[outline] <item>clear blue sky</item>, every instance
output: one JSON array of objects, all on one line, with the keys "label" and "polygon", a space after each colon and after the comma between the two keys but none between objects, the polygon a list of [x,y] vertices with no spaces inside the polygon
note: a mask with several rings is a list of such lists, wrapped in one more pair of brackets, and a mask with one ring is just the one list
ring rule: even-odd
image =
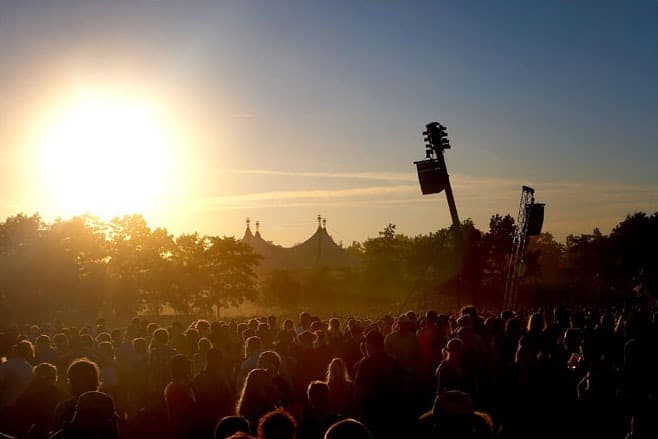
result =
[{"label": "clear blue sky", "polygon": [[605,232],[629,211],[658,209],[658,2],[651,0],[623,1],[260,1],[220,2],[3,1],[0,10],[0,172],[0,215],[39,210],[47,216],[67,215],[55,206],[25,197],[20,185],[8,184],[30,164],[20,160],[21,129],[27,129],[34,105],[47,106],[46,91],[84,82],[139,84],[160,95],[185,128],[196,133],[185,147],[201,164],[193,173],[196,182],[184,207],[148,218],[179,232],[197,229],[205,233],[241,234],[245,215],[260,219],[267,237],[286,244],[304,239],[313,229],[315,213],[329,216],[329,229],[345,242],[374,235],[391,221],[408,234],[423,233],[449,224],[446,202],[421,196],[414,186],[412,161],[423,157],[421,130],[426,122],[438,119],[447,125],[453,148],[447,155],[461,217],[471,217],[484,229],[492,213],[514,212],[522,183],[536,186],[538,199],[547,203],[546,228],[560,237],[601,227]]}]

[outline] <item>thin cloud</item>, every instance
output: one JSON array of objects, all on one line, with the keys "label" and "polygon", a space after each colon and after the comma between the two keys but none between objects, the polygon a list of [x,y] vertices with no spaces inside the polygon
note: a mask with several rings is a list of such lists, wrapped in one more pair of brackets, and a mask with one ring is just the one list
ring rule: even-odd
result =
[{"label": "thin cloud", "polygon": [[[220,169],[218,173],[249,175],[283,176],[340,179],[356,179],[397,182],[417,182],[418,178],[416,172],[329,172],[307,171],[286,171],[263,169]],[[604,192],[608,194],[617,193],[622,193],[627,195],[629,191],[636,193],[657,194],[658,189],[651,186],[605,183],[572,182],[568,181],[558,182],[544,182],[538,181],[533,184],[542,194],[588,191]],[[519,190],[524,181],[518,179],[489,177],[481,177],[468,174],[455,173],[450,175],[452,184],[454,189],[471,189],[475,187],[482,190],[486,190],[491,187]]]},{"label": "thin cloud", "polygon": [[[268,191],[206,198],[201,204],[206,208],[239,208],[272,206],[277,207],[292,207],[322,205],[372,205],[379,204],[383,205],[421,203],[433,197],[422,197],[417,183],[331,189],[278,191]],[[634,185],[625,185],[573,182],[537,182],[538,200],[550,204],[571,204],[577,202],[583,207],[587,207],[607,205],[618,208],[631,205],[650,206],[658,202],[658,190],[653,187]],[[480,210],[496,206],[500,209],[508,208],[514,210],[520,191],[521,182],[514,179],[478,177],[465,174],[454,174],[452,178],[453,187],[458,199],[469,204],[471,209]],[[226,169],[220,172],[239,174],[280,176],[293,176],[310,178],[355,179],[396,182],[416,182],[417,178],[414,173],[388,172],[363,172],[347,173],[283,171],[256,169]]]},{"label": "thin cloud", "polygon": [[414,173],[394,172],[354,172],[350,173],[340,172],[310,172],[284,171],[257,169],[223,169],[218,172],[229,174],[258,175],[277,176],[306,177],[343,179],[358,179],[388,181],[416,181],[417,177]]},{"label": "thin cloud", "polygon": [[409,193],[418,189],[415,185],[399,185],[393,186],[358,187],[354,188],[331,190],[272,191],[228,196],[212,197],[206,200],[207,204],[222,206],[241,204],[248,202],[262,202],[284,200],[314,199],[324,203],[328,200],[388,195],[392,194]]},{"label": "thin cloud", "polygon": [[436,203],[436,199],[425,197],[421,198],[406,198],[384,199],[333,199],[302,201],[288,200],[274,200],[272,202],[235,201],[220,204],[202,203],[197,206],[197,210],[204,211],[231,210],[256,209],[285,208],[316,207],[337,207],[341,208],[350,207],[360,208],[367,207],[388,207],[405,204],[413,204]]},{"label": "thin cloud", "polygon": [[[353,180],[380,182],[379,185],[361,186],[355,181],[353,187],[336,189],[269,191],[206,198],[198,201],[195,208],[205,212],[239,210],[302,208],[319,207],[362,209],[394,209],[406,206],[420,206],[433,209],[443,201],[443,194],[431,196],[421,196],[415,173],[391,172],[301,172],[260,169],[224,169],[225,173],[252,175],[303,177],[309,179],[332,179],[348,181]],[[597,225],[605,230],[613,226],[627,214],[640,210],[651,211],[658,210],[658,189],[654,186],[570,181],[550,182],[528,182],[537,189],[537,201],[548,204],[545,228],[561,238],[571,233],[587,232]],[[486,225],[490,216],[495,213],[507,213],[516,214],[521,186],[525,181],[516,179],[480,177],[464,174],[452,174],[451,179],[460,212],[464,218],[471,217],[480,225]]]}]

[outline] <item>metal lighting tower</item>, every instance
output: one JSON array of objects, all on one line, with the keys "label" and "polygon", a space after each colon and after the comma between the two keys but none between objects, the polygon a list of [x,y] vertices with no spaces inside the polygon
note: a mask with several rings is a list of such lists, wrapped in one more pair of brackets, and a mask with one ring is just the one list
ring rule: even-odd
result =
[{"label": "metal lighting tower", "polygon": [[453,226],[458,227],[460,223],[443,153],[445,149],[451,148],[447,134],[446,127],[436,122],[426,124],[426,131],[422,132],[426,145],[426,156],[425,160],[414,162],[417,167],[417,169],[421,191],[424,195],[429,194],[439,193],[445,190],[451,216]]},{"label": "metal lighting tower", "polygon": [[519,281],[523,264],[524,253],[528,237],[534,235],[540,235],[544,216],[544,204],[536,203],[534,198],[535,190],[527,186],[522,186],[522,193],[520,199],[512,248],[508,268],[503,303],[504,308],[511,309],[516,303],[518,293]]},{"label": "metal lighting tower", "polygon": [[[425,160],[414,162],[417,168],[418,175],[421,191],[423,195],[441,193],[444,189],[445,191],[452,221],[452,233],[454,236],[455,251],[458,257],[462,254],[463,244],[463,237],[460,230],[460,222],[446,164],[443,153],[447,149],[451,148],[447,134],[446,127],[437,122],[426,123],[426,130],[422,133],[424,137],[426,152]],[[460,288],[460,276],[457,274],[457,282],[455,288],[455,293],[459,304],[461,296],[459,292]],[[427,271],[427,267],[423,274]]]}]

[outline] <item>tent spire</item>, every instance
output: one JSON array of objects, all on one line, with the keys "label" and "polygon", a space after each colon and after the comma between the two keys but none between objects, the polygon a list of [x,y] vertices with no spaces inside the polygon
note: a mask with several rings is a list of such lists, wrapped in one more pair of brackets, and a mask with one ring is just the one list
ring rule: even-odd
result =
[{"label": "tent spire", "polygon": [[253,237],[250,227],[251,220],[248,218],[246,218],[246,228],[243,239],[247,239]]}]

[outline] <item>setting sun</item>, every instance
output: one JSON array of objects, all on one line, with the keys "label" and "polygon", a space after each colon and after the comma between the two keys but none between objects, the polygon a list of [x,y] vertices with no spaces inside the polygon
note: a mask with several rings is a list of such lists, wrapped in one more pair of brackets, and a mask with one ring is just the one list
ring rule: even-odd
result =
[{"label": "setting sun", "polygon": [[171,193],[174,158],[173,134],[157,107],[147,100],[129,94],[83,89],[67,99],[49,116],[39,137],[37,152],[41,167],[42,183],[52,204],[57,205],[61,211],[76,213],[88,212],[105,217],[132,212],[149,210],[158,206]]}]

